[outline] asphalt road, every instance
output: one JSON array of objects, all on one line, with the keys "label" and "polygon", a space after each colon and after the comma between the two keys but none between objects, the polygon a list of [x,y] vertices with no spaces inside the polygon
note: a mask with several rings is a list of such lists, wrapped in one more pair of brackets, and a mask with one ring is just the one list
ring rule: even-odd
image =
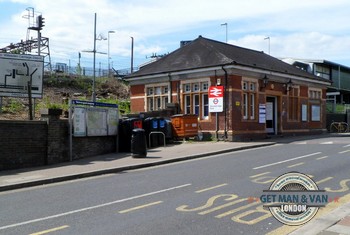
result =
[{"label": "asphalt road", "polygon": [[349,172],[350,162],[350,137],[326,138],[280,144],[274,146],[241,151],[156,167],[50,185],[0,193],[0,234],[150,234],[267,234],[286,234],[291,228],[274,219],[268,209],[262,208],[262,202],[251,200],[260,196],[263,190],[268,189],[273,180],[277,177],[288,172],[295,171],[307,174],[317,183],[320,189],[325,189],[332,198],[349,196],[350,176]]}]

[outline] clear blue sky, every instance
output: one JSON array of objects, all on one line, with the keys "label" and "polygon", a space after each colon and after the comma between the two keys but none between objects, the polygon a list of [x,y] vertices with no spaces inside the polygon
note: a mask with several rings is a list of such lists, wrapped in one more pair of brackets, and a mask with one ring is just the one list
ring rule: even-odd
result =
[{"label": "clear blue sky", "polygon": [[[87,50],[93,50],[93,35],[94,13],[97,13],[97,35],[101,34],[108,39],[108,31],[116,31],[109,34],[110,40],[110,60],[114,68],[121,69],[130,67],[131,35],[135,39],[134,50],[135,60],[134,65],[138,65],[147,61],[153,53],[162,54],[174,51],[178,48],[181,40],[192,40],[201,35],[208,38],[225,42],[226,38],[226,26],[220,25],[227,22],[227,31],[228,43],[247,48],[268,52],[269,41],[271,55],[277,57],[288,57],[310,59],[325,59],[350,67],[350,1],[346,0],[264,0],[247,0],[243,1],[233,0],[168,0],[89,0],[58,0],[54,1],[38,0],[0,0],[0,48],[26,39],[27,29],[29,21],[22,16],[29,14],[25,9],[32,6],[36,13],[41,13],[45,19],[45,25],[41,35],[50,39],[50,50],[52,62],[70,63],[74,67],[78,62],[78,53]],[[81,66],[92,67],[92,53],[82,53]],[[108,53],[108,40],[97,41],[97,51]],[[108,68],[107,55],[97,55],[97,63],[104,68]],[[37,37],[33,30],[30,37]],[[264,39],[270,36],[270,41]]]}]

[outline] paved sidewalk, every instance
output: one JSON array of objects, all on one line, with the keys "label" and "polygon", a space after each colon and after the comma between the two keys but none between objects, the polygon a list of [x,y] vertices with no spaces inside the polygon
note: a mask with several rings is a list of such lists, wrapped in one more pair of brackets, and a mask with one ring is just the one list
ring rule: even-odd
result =
[{"label": "paved sidewalk", "polygon": [[159,165],[173,162],[180,161],[222,153],[257,147],[273,145],[275,142],[188,142],[184,143],[149,149],[146,158],[133,158],[130,153],[114,153],[97,156],[54,165],[39,167],[5,171],[0,171],[0,191],[3,191],[58,182],[80,178],[124,171],[127,170]]},{"label": "paved sidewalk", "polygon": [[[350,202],[348,202],[343,205],[317,218],[312,219],[312,220],[300,228],[289,234],[290,235],[297,235],[301,234],[306,235],[350,235]],[[347,202],[350,199],[349,194],[346,198]]]}]

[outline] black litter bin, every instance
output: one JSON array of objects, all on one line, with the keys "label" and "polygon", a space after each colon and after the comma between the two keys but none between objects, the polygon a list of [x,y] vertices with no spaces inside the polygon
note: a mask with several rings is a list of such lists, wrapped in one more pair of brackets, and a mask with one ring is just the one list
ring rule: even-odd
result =
[{"label": "black litter bin", "polygon": [[131,145],[131,149],[132,157],[136,158],[140,158],[148,156],[147,155],[147,146],[146,141],[145,130],[143,129],[138,128],[132,130]]}]

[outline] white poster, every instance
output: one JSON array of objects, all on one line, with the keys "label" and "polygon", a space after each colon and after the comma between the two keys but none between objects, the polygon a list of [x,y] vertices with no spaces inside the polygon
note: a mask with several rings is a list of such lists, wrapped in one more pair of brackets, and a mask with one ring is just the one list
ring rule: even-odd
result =
[{"label": "white poster", "polygon": [[273,120],[273,103],[271,102],[267,102],[266,105],[266,120]]},{"label": "white poster", "polygon": [[311,108],[312,114],[311,121],[319,121],[321,120],[320,111],[320,106],[318,105],[312,105]]},{"label": "white poster", "polygon": [[266,123],[266,105],[264,104],[259,104],[259,123]]},{"label": "white poster", "polygon": [[304,104],[302,106],[302,121],[307,121],[307,106],[308,105]]},{"label": "white poster", "polygon": [[116,109],[109,109],[108,112],[108,135],[117,135],[118,133],[118,127],[119,121],[118,110]]},{"label": "white poster", "polygon": [[87,133],[88,136],[106,136],[107,134],[107,111],[103,109],[97,108],[88,108],[86,113]]},{"label": "white poster", "polygon": [[86,111],[85,108],[77,107],[75,107],[73,113],[73,126],[74,128],[73,135],[77,137],[82,137],[86,136],[86,124],[85,115]]}]

